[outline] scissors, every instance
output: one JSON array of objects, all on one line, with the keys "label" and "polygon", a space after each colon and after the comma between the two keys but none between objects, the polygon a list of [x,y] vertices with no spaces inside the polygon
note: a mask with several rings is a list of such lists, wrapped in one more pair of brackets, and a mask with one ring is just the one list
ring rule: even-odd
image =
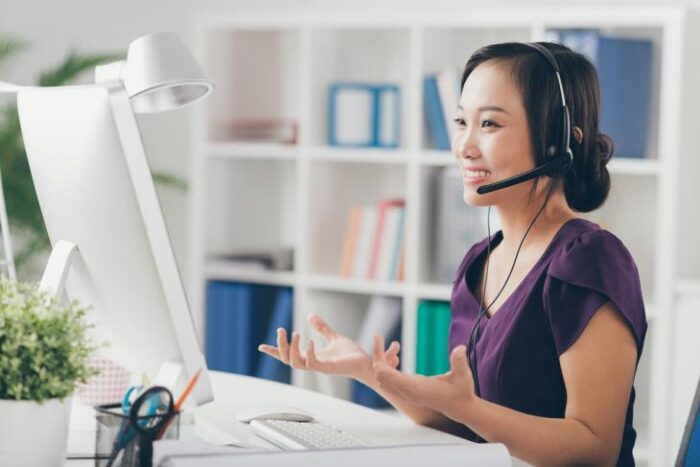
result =
[{"label": "scissors", "polygon": [[[154,386],[145,390],[129,389],[122,402],[122,409],[128,408],[117,435],[106,467],[111,467],[119,454],[139,434],[139,466],[150,465],[152,454],[152,441],[157,438],[164,425],[168,422],[175,412],[172,394],[167,388],[160,386]],[[138,395],[132,402],[133,394],[136,390]]]},{"label": "scissors", "polygon": [[[121,405],[124,415],[128,415],[134,402],[144,391],[145,387],[143,384],[130,386],[125,393]],[[155,411],[154,401],[152,399],[149,404],[146,408],[146,413],[143,415],[153,415]]]}]

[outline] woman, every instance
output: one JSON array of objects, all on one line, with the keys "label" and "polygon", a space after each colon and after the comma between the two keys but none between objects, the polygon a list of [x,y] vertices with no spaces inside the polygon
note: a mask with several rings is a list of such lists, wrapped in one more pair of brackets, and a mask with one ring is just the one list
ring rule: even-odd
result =
[{"label": "woman", "polygon": [[611,181],[606,166],[613,152],[612,140],[598,132],[599,86],[596,71],[586,58],[559,44],[538,43],[552,53],[558,65],[571,121],[572,166],[564,174],[545,176],[486,194],[477,193],[477,188],[537,168],[555,157],[546,150],[562,131],[562,96],[555,72],[541,53],[526,44],[510,43],[486,46],[472,55],[465,67],[452,150],[464,175],[464,199],[470,206],[495,206],[503,229],[470,248],[458,269],[451,299],[450,372],[431,377],[401,373],[397,368],[399,345],[396,341],[385,350],[382,338],[377,335],[373,355],[367,355],[356,343],[337,333],[317,316],[311,315],[308,322],[325,337],[327,344],[316,351],[311,340],[302,353],[299,334],[294,332],[290,343],[284,330],[278,330],[278,347],[260,345],[260,350],[296,368],[350,376],[371,387],[418,424],[459,432],[473,440],[504,443],[512,455],[535,465],[634,465],[632,454],[636,434],[633,428],[634,377],[647,329],[637,267],[627,249],[617,237],[575,214],[596,209],[607,199]]}]

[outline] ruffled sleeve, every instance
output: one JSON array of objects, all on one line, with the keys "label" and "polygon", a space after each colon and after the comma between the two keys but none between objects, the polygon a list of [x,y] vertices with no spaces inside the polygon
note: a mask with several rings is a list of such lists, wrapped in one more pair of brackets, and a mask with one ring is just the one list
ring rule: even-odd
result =
[{"label": "ruffled sleeve", "polygon": [[623,243],[614,234],[601,229],[585,232],[577,236],[555,253],[549,265],[543,291],[543,297],[545,312],[549,321],[558,355],[562,354],[578,339],[593,315],[601,306],[610,301],[616,305],[634,335],[638,349],[638,359],[641,354],[647,327],[638,269],[631,255]]}]

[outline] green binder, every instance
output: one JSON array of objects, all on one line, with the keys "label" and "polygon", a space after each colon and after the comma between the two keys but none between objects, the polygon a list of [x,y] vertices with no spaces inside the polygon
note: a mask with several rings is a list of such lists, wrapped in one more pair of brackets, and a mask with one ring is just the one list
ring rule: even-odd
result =
[{"label": "green binder", "polygon": [[433,354],[432,374],[442,374],[450,370],[449,360],[448,343],[451,314],[450,304],[445,302],[435,302],[433,306],[434,327],[433,332]]},{"label": "green binder", "polygon": [[419,303],[417,314],[417,334],[416,363],[416,374],[428,375],[432,374],[432,368],[433,358],[432,354],[433,348],[431,344],[434,327],[434,321],[432,311],[432,306],[431,302],[423,301]]}]

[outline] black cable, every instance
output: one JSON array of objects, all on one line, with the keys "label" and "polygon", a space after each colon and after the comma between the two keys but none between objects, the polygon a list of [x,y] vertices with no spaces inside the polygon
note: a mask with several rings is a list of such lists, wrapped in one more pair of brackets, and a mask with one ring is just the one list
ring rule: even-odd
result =
[{"label": "black cable", "polygon": [[[477,352],[476,347],[480,334],[480,323],[483,317],[496,301],[503,291],[514,269],[520,251],[525,239],[539,216],[543,211],[555,185],[555,180],[550,185],[547,195],[542,206],[539,210],[529,226],[520,242],[512,265],[503,285],[498,293],[491,303],[485,308],[483,308],[483,303],[488,276],[489,262],[491,251],[490,214],[491,206],[489,206],[487,214],[487,232],[488,236],[487,245],[487,253],[484,278],[479,307],[480,311],[471,333],[468,345],[468,354],[469,362],[473,378],[474,386],[477,397],[480,397],[477,362]],[[468,288],[467,276],[465,271],[464,278],[465,284]],[[477,443],[482,438],[475,434]]]}]

